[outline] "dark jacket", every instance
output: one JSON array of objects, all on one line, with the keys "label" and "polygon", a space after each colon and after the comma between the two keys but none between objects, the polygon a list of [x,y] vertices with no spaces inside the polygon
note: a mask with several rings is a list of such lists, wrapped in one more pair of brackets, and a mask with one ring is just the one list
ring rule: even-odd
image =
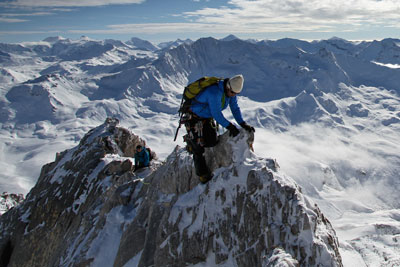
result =
[{"label": "dark jacket", "polygon": [[135,165],[136,167],[140,166],[141,167],[145,167],[149,166],[150,156],[149,158],[149,153],[147,149],[143,147],[141,151],[135,153]]}]

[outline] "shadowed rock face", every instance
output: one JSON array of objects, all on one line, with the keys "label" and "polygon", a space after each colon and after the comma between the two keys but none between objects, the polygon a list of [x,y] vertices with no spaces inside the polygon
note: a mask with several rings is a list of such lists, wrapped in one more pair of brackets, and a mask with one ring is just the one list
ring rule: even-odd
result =
[{"label": "shadowed rock face", "polygon": [[125,129],[118,127],[116,119],[108,119],[104,124],[90,131],[82,140],[78,146],[57,155],[56,161],[44,166],[37,184],[31,191],[22,205],[9,211],[0,218],[0,253],[2,266],[94,266],[182,266],[204,262],[210,265],[221,264],[243,266],[273,266],[283,262],[289,266],[342,266],[336,235],[330,224],[317,207],[309,203],[295,183],[278,171],[278,164],[272,160],[259,158],[248,148],[255,136],[242,132],[235,139],[223,134],[217,146],[206,150],[206,158],[214,173],[213,179],[205,185],[199,183],[194,173],[192,158],[184,149],[177,147],[163,163],[154,163],[152,167],[138,175],[132,172],[132,157],[134,149],[142,140]]}]

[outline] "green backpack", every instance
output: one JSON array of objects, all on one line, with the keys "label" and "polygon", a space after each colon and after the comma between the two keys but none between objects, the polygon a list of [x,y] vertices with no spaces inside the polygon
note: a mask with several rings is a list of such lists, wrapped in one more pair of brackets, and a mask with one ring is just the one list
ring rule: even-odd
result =
[{"label": "green backpack", "polygon": [[184,89],[182,99],[179,110],[179,115],[180,119],[179,121],[179,125],[176,132],[174,140],[175,141],[177,137],[179,129],[183,123],[182,118],[185,113],[189,112],[192,102],[195,98],[198,95],[210,86],[218,84],[219,81],[223,80],[222,78],[205,76],[187,85]]},{"label": "green backpack", "polygon": [[183,113],[188,112],[191,105],[193,99],[204,90],[209,87],[216,84],[223,79],[216,77],[209,77],[205,76],[187,85],[184,89],[182,100],[179,111],[179,114]]}]

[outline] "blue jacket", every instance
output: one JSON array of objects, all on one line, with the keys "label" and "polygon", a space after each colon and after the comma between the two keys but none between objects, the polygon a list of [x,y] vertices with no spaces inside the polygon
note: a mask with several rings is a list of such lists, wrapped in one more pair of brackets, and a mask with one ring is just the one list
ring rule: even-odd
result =
[{"label": "blue jacket", "polygon": [[221,81],[216,85],[211,86],[199,94],[192,102],[191,111],[200,117],[205,118],[213,118],[221,125],[226,128],[230,123],[224,116],[222,112],[225,108],[229,105],[229,106],[234,117],[238,124],[240,124],[245,121],[243,120],[240,108],[237,102],[237,96],[229,97],[225,95],[224,90],[224,81]]},{"label": "blue jacket", "polygon": [[145,167],[149,166],[149,160],[150,162],[149,153],[148,151],[144,146],[141,151],[135,153],[135,166],[145,166]]}]

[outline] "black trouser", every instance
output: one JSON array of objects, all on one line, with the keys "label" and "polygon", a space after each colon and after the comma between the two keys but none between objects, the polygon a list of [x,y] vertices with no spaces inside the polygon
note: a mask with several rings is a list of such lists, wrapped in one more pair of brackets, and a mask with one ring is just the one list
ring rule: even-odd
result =
[{"label": "black trouser", "polygon": [[187,150],[193,154],[194,166],[195,164],[196,175],[201,176],[211,176],[211,173],[206,163],[204,155],[205,147],[214,147],[217,143],[217,128],[213,118],[204,119],[197,116],[193,114],[189,114],[188,119],[185,123],[185,126],[188,133],[185,137],[185,141],[187,144]]}]

